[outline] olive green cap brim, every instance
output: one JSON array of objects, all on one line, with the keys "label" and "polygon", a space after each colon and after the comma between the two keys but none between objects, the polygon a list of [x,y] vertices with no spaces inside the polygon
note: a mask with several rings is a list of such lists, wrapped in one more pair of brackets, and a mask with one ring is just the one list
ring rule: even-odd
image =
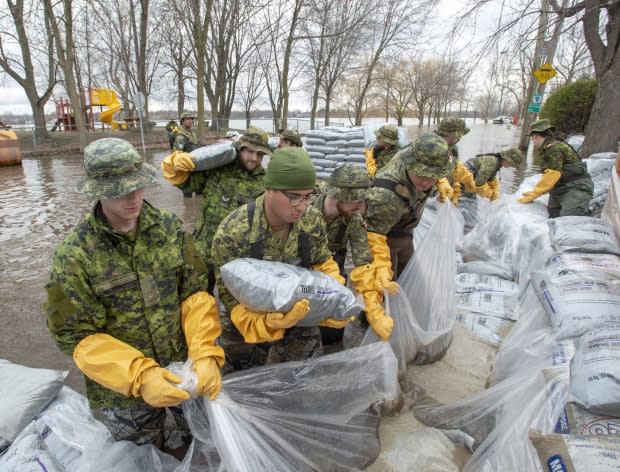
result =
[{"label": "olive green cap brim", "polygon": [[257,152],[261,152],[267,155],[271,156],[272,152],[268,147],[251,142],[244,140],[240,138],[234,144],[236,148],[240,151],[244,146],[251,150]]},{"label": "olive green cap brim", "polygon": [[100,177],[94,177],[86,176],[76,185],[75,190],[92,198],[100,200],[108,200],[121,198],[136,190],[147,187],[153,184],[157,181],[157,171],[155,167],[147,163],[142,163],[139,169],[132,172],[121,175],[116,175]]}]

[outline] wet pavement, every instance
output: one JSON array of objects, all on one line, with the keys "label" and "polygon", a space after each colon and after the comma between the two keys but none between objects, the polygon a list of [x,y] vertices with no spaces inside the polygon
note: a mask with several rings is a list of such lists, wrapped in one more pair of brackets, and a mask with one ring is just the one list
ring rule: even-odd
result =
[{"label": "wet pavement", "polygon": [[[77,154],[50,158],[43,157],[23,160],[22,166],[0,167],[0,272],[2,276],[0,287],[0,320],[2,327],[0,338],[0,357],[27,366],[66,370],[70,373],[66,381],[67,385],[83,393],[84,389],[82,377],[70,358],[59,351],[48,334],[42,305],[45,300],[45,285],[48,279],[51,257],[55,247],[75,225],[83,214],[90,211],[93,202],[72,190],[82,175],[82,157]],[[460,159],[465,160],[479,153],[492,152],[515,146],[519,138],[519,128],[479,123],[471,126],[471,131],[459,142]],[[160,177],[159,185],[147,189],[145,198],[157,207],[174,212],[184,221],[186,229],[191,230],[198,216],[200,198],[184,198],[181,192]],[[516,174],[510,169],[501,169],[502,192],[512,192],[525,177],[533,172],[530,155],[527,167]],[[166,152],[147,153],[146,160],[158,167]],[[418,128],[410,128],[410,140],[419,132]]]}]

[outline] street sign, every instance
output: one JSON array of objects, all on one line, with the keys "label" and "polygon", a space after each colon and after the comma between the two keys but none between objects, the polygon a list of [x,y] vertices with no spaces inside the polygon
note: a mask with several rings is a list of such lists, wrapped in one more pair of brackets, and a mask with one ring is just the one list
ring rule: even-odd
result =
[{"label": "street sign", "polygon": [[533,74],[540,84],[545,84],[549,80],[554,77],[557,73],[550,63],[544,63],[540,68],[533,71]]},{"label": "street sign", "polygon": [[539,113],[541,108],[540,104],[532,103],[531,102],[528,106],[528,112],[533,113]]},{"label": "street sign", "polygon": [[532,97],[532,103],[535,104],[539,104],[539,106],[542,102],[542,94],[534,94]]}]

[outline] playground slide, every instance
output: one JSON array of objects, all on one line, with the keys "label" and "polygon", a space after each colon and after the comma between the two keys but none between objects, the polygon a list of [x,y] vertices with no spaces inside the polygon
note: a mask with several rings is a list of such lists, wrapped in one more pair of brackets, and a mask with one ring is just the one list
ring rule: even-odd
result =
[{"label": "playground slide", "polygon": [[91,89],[91,106],[106,106],[110,108],[101,112],[98,119],[103,123],[110,124],[113,129],[118,129],[121,125],[118,121],[113,120],[113,116],[120,110],[121,104],[116,95],[115,91],[111,89],[99,88]]}]

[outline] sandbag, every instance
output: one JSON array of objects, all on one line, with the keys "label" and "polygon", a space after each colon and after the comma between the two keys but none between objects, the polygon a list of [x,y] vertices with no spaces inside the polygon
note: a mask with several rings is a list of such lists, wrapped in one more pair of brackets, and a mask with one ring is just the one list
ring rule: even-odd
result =
[{"label": "sandbag", "polygon": [[223,141],[198,148],[190,152],[195,166],[194,172],[215,169],[221,167],[234,161],[238,155],[235,147],[231,141]]},{"label": "sandbag", "polygon": [[457,273],[473,273],[491,275],[499,277],[506,280],[512,281],[513,277],[512,268],[510,265],[501,262],[483,261],[476,260],[474,261],[462,262],[457,265]]},{"label": "sandbag", "polygon": [[220,268],[222,280],[235,299],[255,312],[288,312],[297,301],[306,298],[310,303],[310,311],[296,326],[314,326],[327,317],[340,320],[354,316],[364,309],[364,305],[355,296],[352,291],[328,275],[323,273],[279,262],[266,261],[249,258],[239,258],[227,263]]},{"label": "sandbag", "polygon": [[559,252],[573,251],[591,253],[604,253],[620,255],[620,243],[613,232],[612,228],[601,219],[583,216],[564,216],[548,220],[550,241],[554,249]]},{"label": "sandbag", "polygon": [[518,291],[518,284],[514,282],[496,276],[476,273],[461,273],[456,276],[456,293],[475,292],[482,292],[486,291],[506,293],[508,294],[517,295]]}]

